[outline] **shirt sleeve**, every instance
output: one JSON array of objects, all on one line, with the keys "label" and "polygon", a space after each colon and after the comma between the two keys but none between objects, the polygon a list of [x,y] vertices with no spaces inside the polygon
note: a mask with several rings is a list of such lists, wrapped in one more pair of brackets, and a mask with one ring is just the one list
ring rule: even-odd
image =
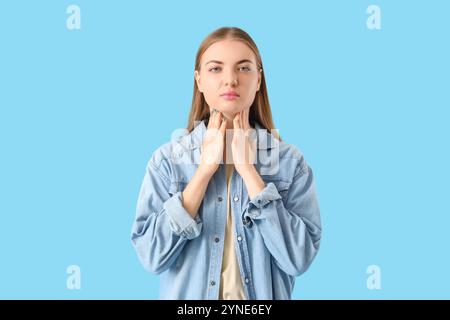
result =
[{"label": "shirt sleeve", "polygon": [[321,227],[320,212],[316,193],[315,182],[312,170],[306,163],[302,157],[296,169],[292,183],[287,191],[285,203],[273,182],[268,182],[264,189],[257,194],[248,204],[243,213],[244,225],[249,228],[255,227],[261,234],[265,244],[278,266],[289,275],[298,276],[307,270],[319,250],[321,235]]},{"label": "shirt sleeve", "polygon": [[137,203],[135,219],[132,226],[131,241],[143,266],[148,270],[158,274],[168,269],[180,254],[185,246],[186,242],[199,236],[202,228],[202,222],[198,214],[195,219],[186,211],[182,204],[183,200],[182,190],[171,189],[170,180],[167,173],[169,169],[167,164],[161,162],[157,165],[152,158],[148,163],[140,191]]}]

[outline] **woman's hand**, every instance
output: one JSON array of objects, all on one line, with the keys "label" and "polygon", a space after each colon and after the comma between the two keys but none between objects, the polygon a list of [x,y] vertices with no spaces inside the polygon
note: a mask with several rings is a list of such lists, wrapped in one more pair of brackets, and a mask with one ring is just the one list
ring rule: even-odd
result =
[{"label": "woman's hand", "polygon": [[233,128],[234,126],[233,139],[231,145],[234,165],[237,171],[241,176],[245,176],[254,171],[254,165],[256,162],[256,155],[257,151],[256,144],[257,143],[255,130],[250,126],[248,116],[248,109],[243,109],[240,113],[236,114],[233,120]]},{"label": "woman's hand", "polygon": [[257,145],[257,138],[255,129],[251,128],[248,119],[248,111],[247,109],[234,116],[233,124],[234,131],[232,143],[232,150],[234,165],[239,174],[242,178],[246,187],[250,199],[253,200],[266,186],[264,181],[261,177],[254,165],[256,163]]},{"label": "woman's hand", "polygon": [[226,126],[226,121],[220,112],[214,109],[211,113],[208,125],[201,148],[201,157],[200,164],[199,168],[205,173],[212,176],[218,168],[221,162],[222,162],[224,146],[224,141]]}]

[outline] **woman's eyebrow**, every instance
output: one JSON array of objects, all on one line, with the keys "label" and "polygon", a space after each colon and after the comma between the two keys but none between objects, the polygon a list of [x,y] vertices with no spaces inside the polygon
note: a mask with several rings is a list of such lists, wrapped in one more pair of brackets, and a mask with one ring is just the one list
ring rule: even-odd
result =
[{"label": "woman's eyebrow", "polygon": [[[210,63],[223,64],[223,62],[221,61],[215,60],[211,60],[206,63],[204,64],[206,65]],[[240,64],[245,62],[254,63],[250,60],[248,59],[243,59],[239,61],[235,64]]]}]

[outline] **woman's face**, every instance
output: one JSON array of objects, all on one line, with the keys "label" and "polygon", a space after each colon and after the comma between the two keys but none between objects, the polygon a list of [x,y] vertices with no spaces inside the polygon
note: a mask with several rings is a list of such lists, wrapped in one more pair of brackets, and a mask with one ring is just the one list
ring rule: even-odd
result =
[{"label": "woman's face", "polygon": [[213,44],[206,50],[201,58],[200,71],[195,70],[195,77],[199,91],[203,93],[205,99],[210,108],[210,112],[214,108],[222,112],[225,117],[232,120],[235,114],[245,109],[249,109],[254,100],[256,92],[259,90],[261,82],[261,74],[256,63],[256,59],[252,50],[243,42],[236,40],[223,40]]}]

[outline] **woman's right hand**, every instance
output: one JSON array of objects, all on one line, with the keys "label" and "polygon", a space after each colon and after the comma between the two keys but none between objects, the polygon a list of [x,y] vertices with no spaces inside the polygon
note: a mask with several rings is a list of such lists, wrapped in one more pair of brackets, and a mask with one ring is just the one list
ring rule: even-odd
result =
[{"label": "woman's right hand", "polygon": [[208,125],[203,141],[201,148],[201,159],[199,168],[207,174],[212,176],[218,168],[221,162],[222,162],[224,146],[224,141],[226,126],[226,120],[218,110],[211,112]]}]

